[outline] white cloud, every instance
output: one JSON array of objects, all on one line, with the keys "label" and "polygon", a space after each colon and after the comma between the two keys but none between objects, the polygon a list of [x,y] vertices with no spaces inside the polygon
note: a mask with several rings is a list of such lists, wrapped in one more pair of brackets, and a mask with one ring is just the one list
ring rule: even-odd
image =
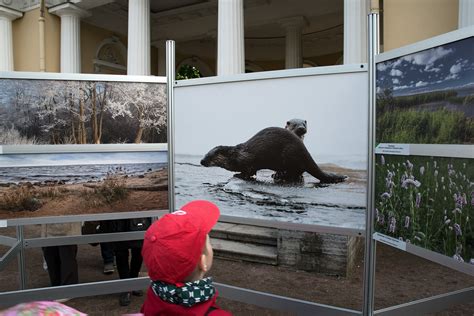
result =
[{"label": "white cloud", "polygon": [[428,65],[426,65],[424,70],[430,72],[438,72],[442,69],[435,67],[434,68],[432,64]]},{"label": "white cloud", "polygon": [[381,63],[377,64],[377,69],[378,71],[382,71],[382,72],[386,70],[388,67],[389,69],[389,63],[388,63],[384,62],[386,63]]},{"label": "white cloud", "polygon": [[415,87],[423,87],[429,84],[427,82],[419,81],[415,84]]},{"label": "white cloud", "polygon": [[392,69],[390,73],[391,76],[398,76],[403,77],[403,72],[397,69]]},{"label": "white cloud", "polygon": [[456,73],[457,74],[449,74],[445,79],[445,80],[449,80],[458,79],[459,77],[460,76]]},{"label": "white cloud", "polygon": [[392,83],[395,84],[399,84],[400,83],[399,79],[395,78],[393,80],[392,78]]},{"label": "white cloud", "polygon": [[394,88],[395,92],[397,90],[401,90],[412,87],[410,86],[404,85],[402,86],[395,86]]},{"label": "white cloud", "polygon": [[403,57],[403,59],[414,64],[418,65],[422,65],[424,66],[433,64],[438,60],[453,52],[453,49],[446,49],[442,47],[438,47],[436,48],[435,48],[424,51]]},{"label": "white cloud", "polygon": [[458,63],[454,65],[450,68],[450,74],[455,74],[459,73],[462,69],[462,64],[460,63]]}]

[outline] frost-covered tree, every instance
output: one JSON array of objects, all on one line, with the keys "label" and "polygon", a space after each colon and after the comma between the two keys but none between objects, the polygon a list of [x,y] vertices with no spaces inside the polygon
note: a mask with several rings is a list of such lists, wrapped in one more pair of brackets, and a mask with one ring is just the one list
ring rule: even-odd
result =
[{"label": "frost-covered tree", "polygon": [[137,126],[137,131],[133,142],[138,143],[142,142],[143,133],[147,130],[153,129],[159,132],[161,128],[166,125],[165,85],[151,85],[143,83],[130,84],[128,83],[121,83],[114,86],[113,92],[110,101],[110,110],[114,118],[119,116],[132,118]]}]

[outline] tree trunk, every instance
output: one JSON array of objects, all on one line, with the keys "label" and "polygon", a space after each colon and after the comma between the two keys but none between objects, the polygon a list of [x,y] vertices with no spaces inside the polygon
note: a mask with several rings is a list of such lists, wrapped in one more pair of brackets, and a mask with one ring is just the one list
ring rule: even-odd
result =
[{"label": "tree trunk", "polygon": [[143,134],[144,128],[142,125],[143,114],[143,110],[142,108],[138,108],[138,118],[139,126],[135,139],[134,143],[141,143],[141,141]]},{"label": "tree trunk", "polygon": [[107,100],[106,102],[107,92],[107,84],[104,85],[104,90],[102,99],[100,103],[100,110],[98,128],[98,140],[100,144],[101,142],[102,132],[103,120],[106,106]]},{"label": "tree trunk", "polygon": [[70,111],[71,115],[70,119],[71,127],[71,134],[72,140],[74,144],[77,144],[77,141],[75,128],[74,113],[73,109],[74,105],[73,104],[72,98],[70,95]]},{"label": "tree trunk", "polygon": [[142,126],[139,126],[136,136],[134,143],[141,143],[141,141],[144,129]]},{"label": "tree trunk", "polygon": [[85,118],[84,99],[84,94],[83,90],[81,90],[79,104],[80,102],[79,120],[80,126],[79,124],[80,136],[80,143],[82,144],[86,144],[87,142],[86,135],[85,122]]},{"label": "tree trunk", "polygon": [[98,136],[98,123],[97,118],[96,99],[96,83],[93,84],[92,98],[91,103],[92,101],[92,124],[93,136],[93,140],[94,144],[99,144],[100,142]]}]

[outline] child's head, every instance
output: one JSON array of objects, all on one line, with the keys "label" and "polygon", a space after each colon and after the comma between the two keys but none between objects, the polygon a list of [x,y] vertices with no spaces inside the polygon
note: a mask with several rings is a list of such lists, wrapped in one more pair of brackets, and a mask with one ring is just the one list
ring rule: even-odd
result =
[{"label": "child's head", "polygon": [[213,253],[208,234],[217,221],[220,215],[218,207],[209,201],[197,200],[184,205],[181,209],[175,212],[165,215],[150,226],[145,235],[142,251],[143,258],[148,270],[148,274],[153,281],[160,281],[173,284],[177,284],[201,279],[207,271],[211,269],[213,258]]}]

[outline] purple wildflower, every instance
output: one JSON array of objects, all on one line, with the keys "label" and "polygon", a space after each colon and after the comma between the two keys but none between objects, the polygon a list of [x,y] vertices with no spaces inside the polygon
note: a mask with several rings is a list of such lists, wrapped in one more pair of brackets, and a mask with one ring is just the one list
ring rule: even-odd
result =
[{"label": "purple wildflower", "polygon": [[456,223],[453,225],[456,236],[462,236],[462,232],[461,227],[459,224]]},{"label": "purple wildflower", "polygon": [[406,166],[408,169],[409,170],[411,171],[413,168],[413,164],[408,160],[407,159]]},{"label": "purple wildflower", "polygon": [[453,259],[454,259],[459,262],[464,262],[464,259],[460,256],[462,255],[455,253],[457,254],[453,255]]},{"label": "purple wildflower", "polygon": [[462,214],[462,213],[461,209],[457,208],[456,208],[451,212],[454,214],[458,213],[461,214]]},{"label": "purple wildflower", "polygon": [[389,232],[394,233],[396,228],[396,221],[395,217],[391,217],[390,219]]},{"label": "purple wildflower", "polygon": [[425,171],[425,167],[423,166],[421,166],[420,169],[420,174],[423,175]]},{"label": "purple wildflower", "polygon": [[381,165],[385,165],[385,159],[383,155],[381,155]]},{"label": "purple wildflower", "polygon": [[389,199],[391,196],[391,194],[387,192],[384,192],[381,196],[382,199]]},{"label": "purple wildflower", "polygon": [[419,193],[418,192],[416,196],[416,200],[415,204],[416,208],[419,208],[420,207],[421,199],[421,194]]},{"label": "purple wildflower", "polygon": [[417,180],[409,179],[407,179],[403,181],[401,185],[403,187],[401,188],[409,189],[407,188],[411,185],[418,188],[418,186],[419,188],[421,184],[422,183]]},{"label": "purple wildflower", "polygon": [[405,217],[405,222],[404,226],[405,228],[409,228],[410,222],[410,217],[408,216]]}]

